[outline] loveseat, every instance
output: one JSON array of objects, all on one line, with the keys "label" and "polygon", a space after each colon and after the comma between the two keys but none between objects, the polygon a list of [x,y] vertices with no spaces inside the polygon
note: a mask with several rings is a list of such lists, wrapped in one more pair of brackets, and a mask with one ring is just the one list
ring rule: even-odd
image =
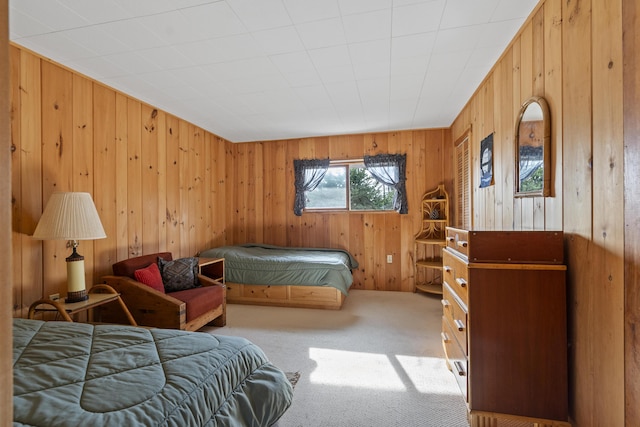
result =
[{"label": "loveseat", "polygon": [[[136,273],[146,272],[148,267],[156,268],[151,264],[159,264],[159,259],[166,263],[174,260],[170,252],[162,252],[127,259],[113,264],[113,275],[103,277],[103,282],[114,288],[121,296],[138,325],[152,327],[195,331],[207,324],[223,327],[226,323],[226,288],[224,283],[195,272],[198,286],[183,290],[178,290],[155,288],[136,279]],[[101,321],[112,323],[126,323],[126,318],[120,308],[115,305],[106,305],[100,313]]]}]

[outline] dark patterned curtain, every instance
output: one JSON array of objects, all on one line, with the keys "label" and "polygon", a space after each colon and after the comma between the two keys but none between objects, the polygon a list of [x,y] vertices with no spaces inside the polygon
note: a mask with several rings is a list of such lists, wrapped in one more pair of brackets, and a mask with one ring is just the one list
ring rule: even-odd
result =
[{"label": "dark patterned curtain", "polygon": [[381,154],[373,156],[364,156],[364,164],[366,168],[377,181],[395,189],[393,208],[401,214],[408,214],[408,204],[406,188],[406,154]]},{"label": "dark patterned curtain", "polygon": [[299,160],[294,160],[295,188],[294,215],[301,216],[302,212],[305,207],[305,192],[314,190],[320,183],[324,177],[329,167],[330,159]]}]

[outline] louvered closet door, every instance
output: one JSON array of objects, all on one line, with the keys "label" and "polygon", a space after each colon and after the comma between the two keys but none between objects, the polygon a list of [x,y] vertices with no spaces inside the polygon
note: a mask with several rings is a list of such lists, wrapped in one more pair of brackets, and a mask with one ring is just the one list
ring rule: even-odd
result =
[{"label": "louvered closet door", "polygon": [[456,146],[455,151],[456,173],[455,183],[456,189],[456,221],[461,228],[471,228],[471,195],[470,166],[469,133],[467,133]]}]

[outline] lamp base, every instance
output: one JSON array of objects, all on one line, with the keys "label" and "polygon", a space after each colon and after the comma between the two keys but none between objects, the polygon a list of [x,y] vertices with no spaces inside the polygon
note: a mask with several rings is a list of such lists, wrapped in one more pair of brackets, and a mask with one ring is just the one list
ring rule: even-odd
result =
[{"label": "lamp base", "polygon": [[67,296],[65,300],[66,303],[72,303],[84,301],[88,300],[89,297],[86,291],[86,289],[81,289],[83,290],[72,292],[68,292]]}]

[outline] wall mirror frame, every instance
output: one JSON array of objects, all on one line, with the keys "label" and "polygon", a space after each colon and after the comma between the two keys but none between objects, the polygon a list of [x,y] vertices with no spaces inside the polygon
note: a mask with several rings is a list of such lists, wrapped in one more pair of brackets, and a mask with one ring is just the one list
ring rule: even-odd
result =
[{"label": "wall mirror frame", "polygon": [[549,109],[546,101],[543,97],[535,96],[526,100],[521,106],[515,126],[515,188],[515,197],[525,197],[550,196],[551,180],[550,147],[551,141],[551,129]]}]

